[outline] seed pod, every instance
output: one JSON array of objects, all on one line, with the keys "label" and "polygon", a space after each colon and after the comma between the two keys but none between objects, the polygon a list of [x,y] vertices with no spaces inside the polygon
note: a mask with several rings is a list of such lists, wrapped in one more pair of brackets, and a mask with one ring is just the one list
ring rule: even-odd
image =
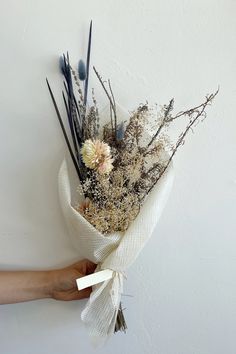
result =
[{"label": "seed pod", "polygon": [[62,56],[60,56],[59,61],[59,67],[62,74],[66,73],[65,72],[65,64],[64,57]]},{"label": "seed pod", "polygon": [[79,78],[82,82],[83,81],[86,79],[86,68],[85,64],[83,60],[79,60],[78,67],[78,72]]},{"label": "seed pod", "polygon": [[118,141],[119,141],[123,140],[124,136],[124,125],[123,120],[118,126],[117,128],[116,137]]}]

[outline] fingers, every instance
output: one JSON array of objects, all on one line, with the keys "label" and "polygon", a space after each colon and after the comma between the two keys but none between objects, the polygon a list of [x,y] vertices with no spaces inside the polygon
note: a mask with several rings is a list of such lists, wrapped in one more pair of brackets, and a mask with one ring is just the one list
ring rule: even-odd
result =
[{"label": "fingers", "polygon": [[80,291],[76,288],[71,289],[71,290],[59,292],[55,293],[53,298],[56,300],[64,301],[68,301],[79,300],[84,299],[89,297],[92,291],[92,287],[90,287]]},{"label": "fingers", "polygon": [[74,289],[74,291],[69,294],[65,294],[65,298],[63,298],[67,301],[75,300],[79,300],[84,299],[89,297],[92,291],[92,287],[91,287],[78,291],[78,289]]},{"label": "fingers", "polygon": [[94,272],[97,266],[96,264],[92,262],[87,259],[85,259],[80,261],[79,261],[75,263],[68,267],[69,268],[71,269],[72,268],[76,269],[82,276],[90,274]]},{"label": "fingers", "polygon": [[91,287],[78,291],[79,299],[81,299],[88,298],[90,295],[92,291],[92,287]]},{"label": "fingers", "polygon": [[95,269],[96,269],[97,265],[92,262],[88,260],[85,260],[86,264],[86,275],[93,273],[94,273]]}]

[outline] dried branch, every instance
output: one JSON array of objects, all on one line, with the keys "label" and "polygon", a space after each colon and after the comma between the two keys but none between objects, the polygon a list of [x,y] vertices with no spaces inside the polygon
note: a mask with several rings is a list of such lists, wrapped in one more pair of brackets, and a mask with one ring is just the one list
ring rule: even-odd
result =
[{"label": "dried branch", "polygon": [[115,129],[115,140],[117,137],[117,121],[116,108],[116,104],[113,92],[111,85],[110,80],[108,80],[108,83],[111,95],[113,102],[114,117]]},{"label": "dried branch", "polygon": [[112,97],[109,93],[101,77],[94,66],[93,67],[94,71],[98,79],[104,90],[109,101],[114,115],[115,127],[115,141],[116,139],[116,128],[117,130],[116,123],[117,121],[116,108],[114,104],[113,99],[114,97],[112,92]]},{"label": "dried branch", "polygon": [[[196,114],[196,116],[190,120],[190,121],[185,130],[181,135],[178,140],[175,147],[172,152],[165,166],[160,173],[152,185],[148,190],[146,194],[142,199],[143,202],[144,198],[148,195],[165,172],[169,166],[180,145],[182,145],[187,134],[192,128],[197,121],[198,121],[200,117],[204,116],[205,118],[205,110],[208,105],[211,104],[212,101],[218,93],[219,91],[219,87],[216,92],[208,96],[206,96],[206,101],[202,104],[194,108],[187,111],[185,112],[191,112],[187,114],[191,117],[195,114]],[[200,110],[198,109],[201,108]]]},{"label": "dried branch", "polygon": [[168,117],[170,118],[167,120],[168,123],[171,122],[176,119],[182,116],[189,116],[189,117],[195,112],[196,112],[203,107],[204,107],[210,103],[218,93],[219,91],[219,86],[215,93],[208,96],[206,96],[206,101],[201,104],[195,107],[188,110],[179,112],[179,113],[172,117]]},{"label": "dried branch", "polygon": [[157,131],[153,137],[152,138],[150,142],[148,143],[147,147],[148,149],[153,142],[154,142],[164,126],[165,126],[167,122],[169,122],[168,118],[171,111],[173,109],[174,99],[172,98],[169,103],[169,104],[166,108],[164,112],[163,120],[162,121]]}]

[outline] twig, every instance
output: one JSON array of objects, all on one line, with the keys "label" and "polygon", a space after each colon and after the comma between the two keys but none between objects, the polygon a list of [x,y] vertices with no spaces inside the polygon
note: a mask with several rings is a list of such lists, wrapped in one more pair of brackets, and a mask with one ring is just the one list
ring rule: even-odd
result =
[{"label": "twig", "polygon": [[168,122],[170,122],[182,116],[187,116],[185,115],[191,116],[191,114],[192,114],[201,108],[207,103],[207,104],[214,99],[214,97],[218,94],[219,90],[219,86],[215,93],[210,95],[211,96],[206,96],[206,101],[201,104],[195,107],[188,110],[179,112],[179,113],[174,116],[169,118],[167,121]]},{"label": "twig", "polygon": [[[115,105],[114,107],[113,99],[110,95],[101,77],[94,66],[93,65],[93,69],[99,81],[103,88],[110,103],[112,110],[114,114],[114,121],[117,122],[116,109]],[[115,141],[116,139],[116,123],[115,125]]]},{"label": "twig", "polygon": [[[169,166],[172,160],[180,145],[182,145],[187,134],[192,128],[192,127],[200,117],[205,115],[205,109],[212,101],[218,93],[219,91],[219,87],[215,93],[208,96],[206,96],[206,101],[202,104],[197,107],[192,109],[186,112],[191,112],[190,115],[191,116],[195,113],[197,114],[196,117],[191,120],[187,126],[185,130],[179,138],[175,147],[167,162],[167,163],[158,176],[152,185],[145,194],[142,198],[141,203],[145,198],[151,191],[162,176],[165,172]],[[151,169],[147,172],[151,172],[152,168]],[[199,112],[199,108],[200,106],[201,110]]]},{"label": "twig", "polygon": [[173,109],[174,99],[172,98],[169,103],[169,104],[165,110],[164,116],[162,122],[159,127],[157,131],[154,135],[149,143],[148,142],[147,148],[149,148],[149,147],[154,141],[157,137],[164,126],[168,121],[168,117],[171,110]]},{"label": "twig", "polygon": [[112,108],[110,103],[109,108],[110,108],[110,112],[111,126],[112,132],[114,132],[113,122],[112,111],[113,113]]},{"label": "twig", "polygon": [[108,80],[108,83],[111,95],[113,102],[114,115],[115,125],[115,140],[117,137],[117,120],[116,107],[116,103],[113,92],[111,85],[110,80]]}]

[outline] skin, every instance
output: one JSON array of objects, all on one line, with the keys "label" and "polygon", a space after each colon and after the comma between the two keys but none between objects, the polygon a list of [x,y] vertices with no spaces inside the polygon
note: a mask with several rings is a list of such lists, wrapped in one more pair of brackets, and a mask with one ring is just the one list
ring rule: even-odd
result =
[{"label": "skin", "polygon": [[76,284],[76,279],[92,273],[96,270],[96,265],[88,260],[82,260],[65,268],[46,271],[0,271],[0,304],[9,304],[47,298],[51,298],[57,300],[69,301],[72,300],[77,300],[89,297],[92,290],[93,289],[89,288],[79,291]]}]

